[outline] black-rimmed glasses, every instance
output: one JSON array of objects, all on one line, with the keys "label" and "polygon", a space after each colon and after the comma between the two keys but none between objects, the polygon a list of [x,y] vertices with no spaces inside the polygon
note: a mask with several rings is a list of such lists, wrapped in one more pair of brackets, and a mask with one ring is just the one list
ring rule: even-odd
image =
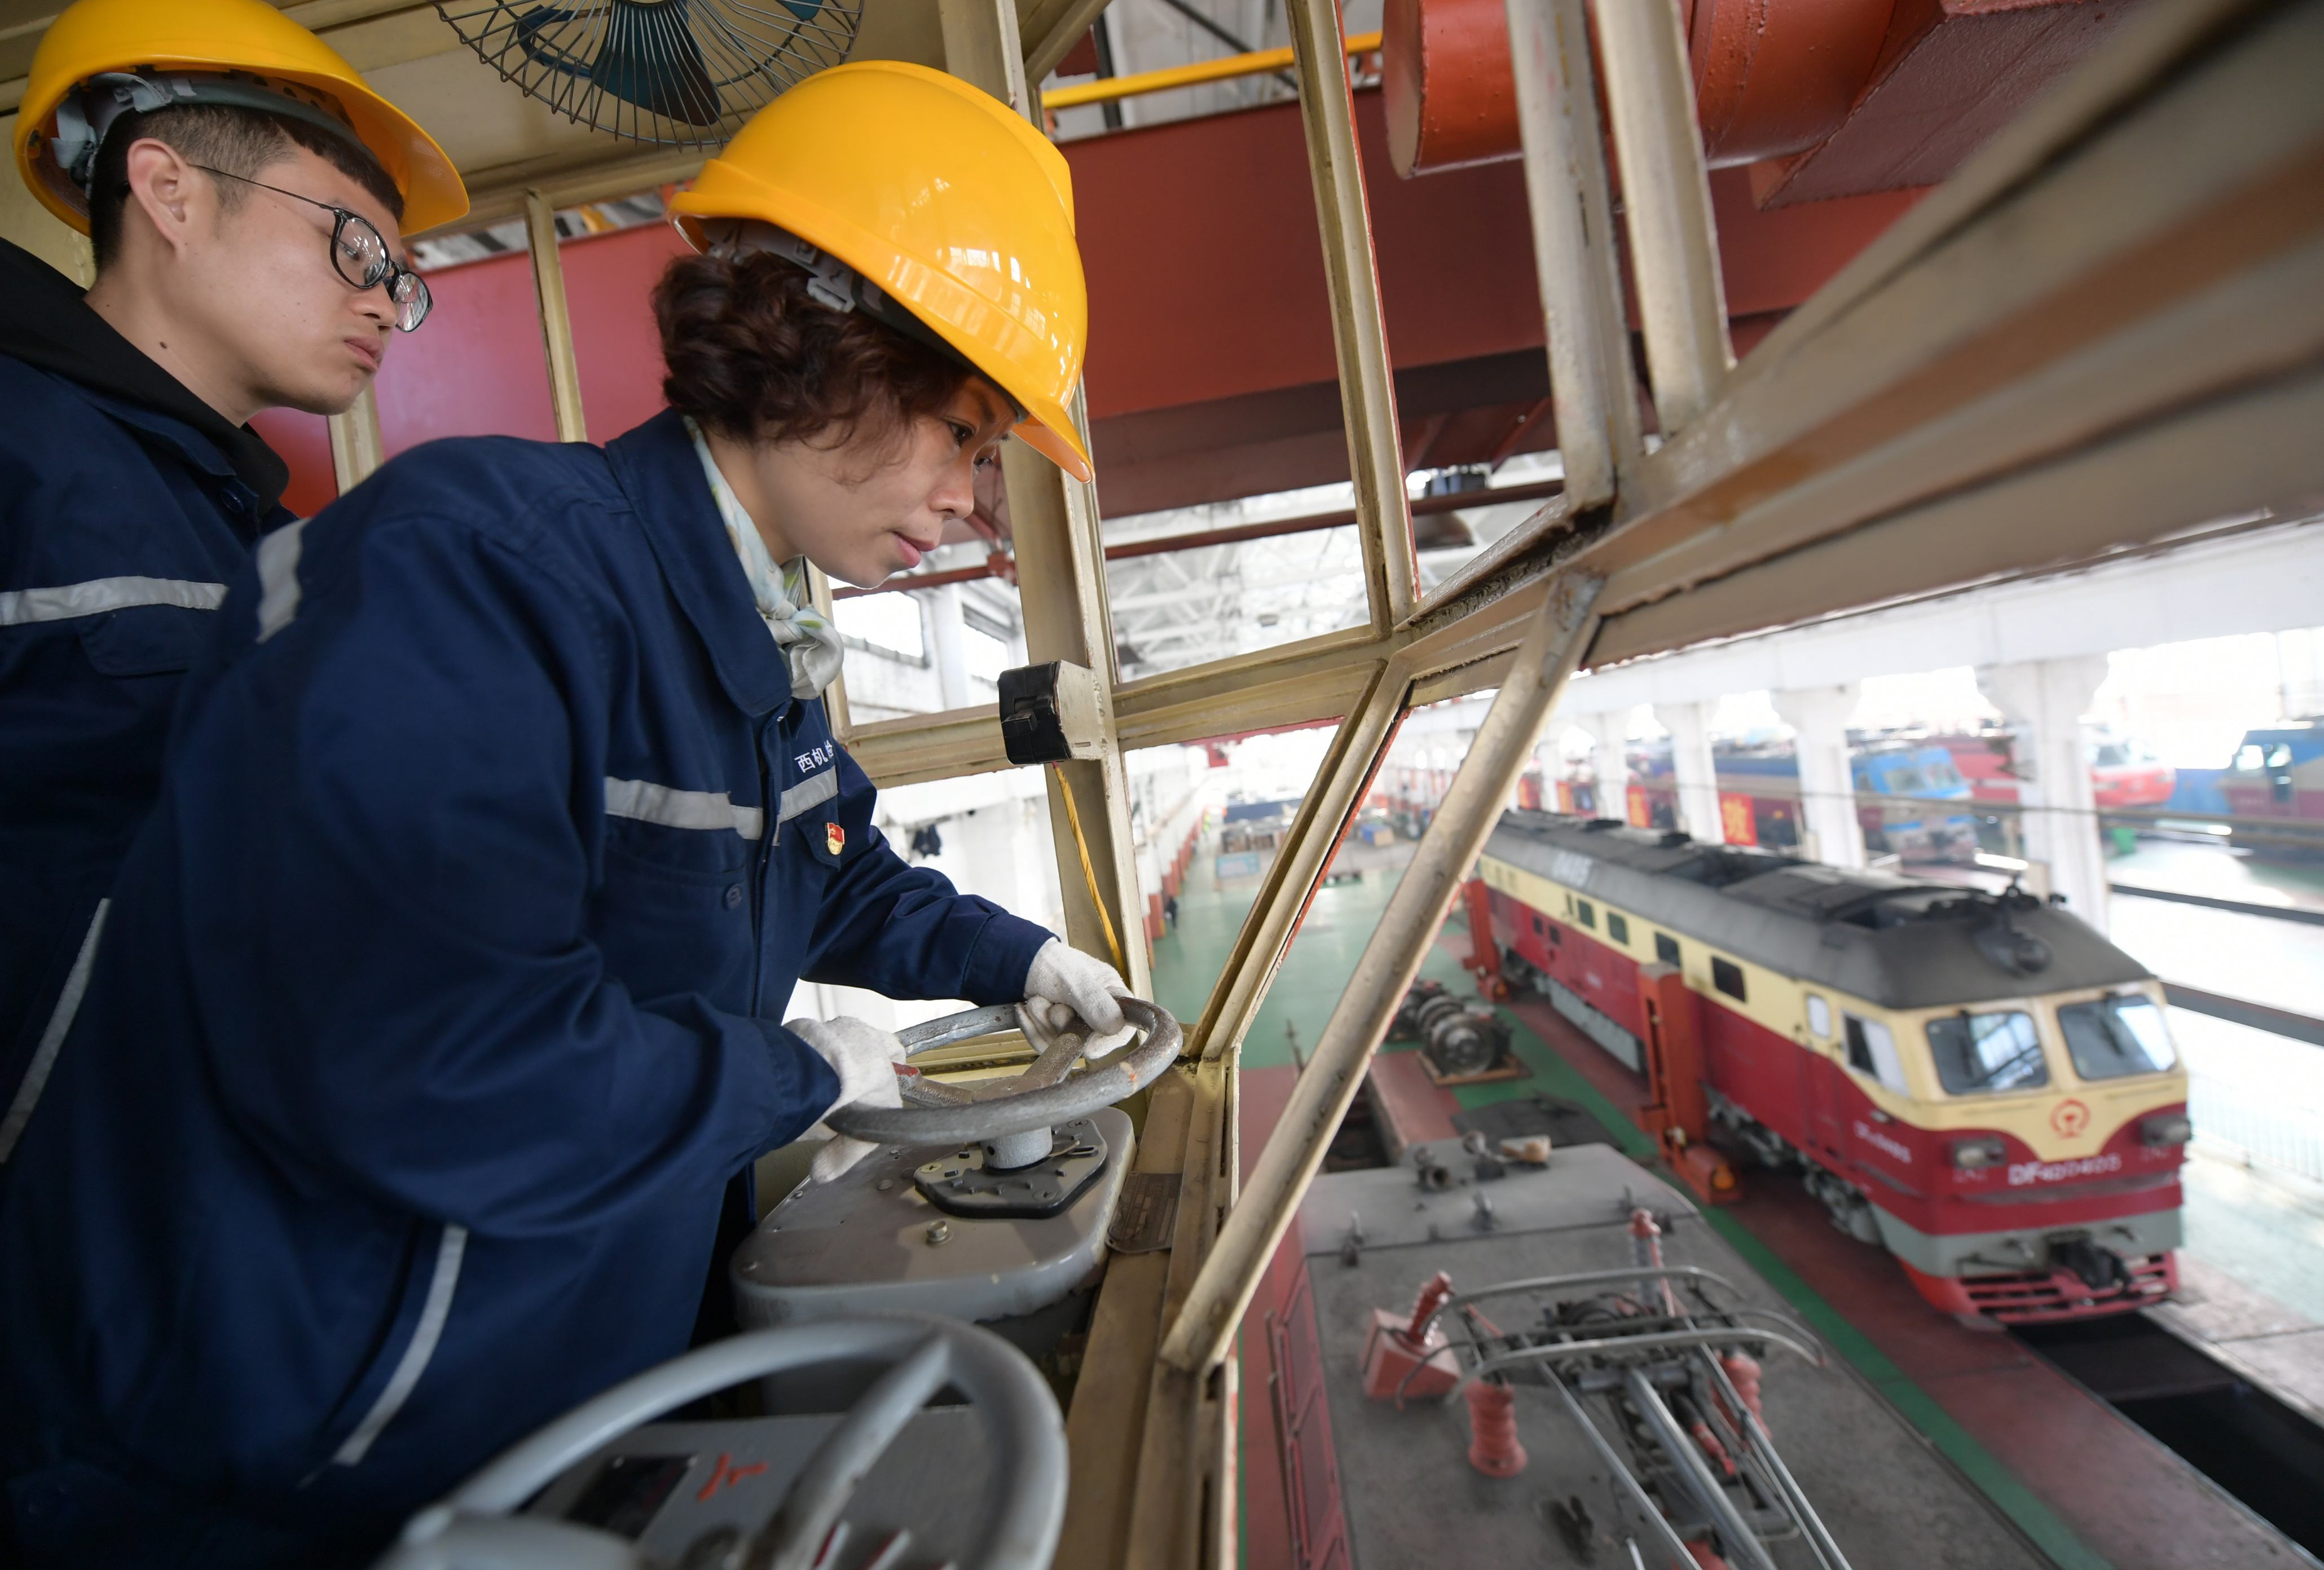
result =
[{"label": "black-rimmed glasses", "polygon": [[344,280],[361,291],[383,285],[397,311],[396,326],[405,333],[415,331],[426,318],[433,304],[426,284],[417,273],[395,262],[376,226],[357,213],[221,170],[195,165],[216,176],[233,179],[322,208],[335,216],[329,249],[333,268]]}]

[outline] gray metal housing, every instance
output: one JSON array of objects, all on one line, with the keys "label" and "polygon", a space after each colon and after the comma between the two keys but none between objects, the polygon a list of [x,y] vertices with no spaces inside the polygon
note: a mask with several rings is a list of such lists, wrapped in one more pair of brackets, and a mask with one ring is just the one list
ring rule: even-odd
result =
[{"label": "gray metal housing", "polygon": [[998,1320],[1047,1308],[1095,1278],[1103,1262],[1107,1227],[1135,1151],[1132,1124],[1120,1109],[1105,1108],[1090,1115],[1110,1148],[1107,1169],[1069,1207],[1045,1218],[973,1219],[945,1216],[916,1190],[912,1174],[922,1162],[955,1151],[952,1145],[884,1148],[871,1154],[834,1183],[802,1185],[773,1207],[729,1262],[738,1318],[745,1327],[871,1312],[926,1313],[973,1321]]}]

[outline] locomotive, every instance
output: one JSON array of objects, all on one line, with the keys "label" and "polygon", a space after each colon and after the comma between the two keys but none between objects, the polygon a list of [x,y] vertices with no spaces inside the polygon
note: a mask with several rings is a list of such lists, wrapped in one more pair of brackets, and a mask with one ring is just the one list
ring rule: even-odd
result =
[{"label": "locomotive", "polygon": [[1636,1070],[1643,1065],[1638,967],[1658,961],[1680,970],[1694,1000],[1710,1116],[1766,1165],[1797,1168],[1840,1229],[1893,1253],[1924,1299],[1970,1324],[2032,1321],[2126,1311],[2158,1301],[2175,1288],[2188,1082],[2166,1029],[2161,985],[2148,970],[2069,912],[2012,887],[2002,894],[1820,864],[1582,817],[1520,810],[1505,813],[1480,858],[1494,941],[1508,982],[1534,987],[1600,1046]]}]

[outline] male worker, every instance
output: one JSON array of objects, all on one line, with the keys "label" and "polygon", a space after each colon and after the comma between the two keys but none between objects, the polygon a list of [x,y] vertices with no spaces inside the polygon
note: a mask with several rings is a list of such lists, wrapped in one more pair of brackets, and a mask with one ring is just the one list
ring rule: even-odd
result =
[{"label": "male worker", "polygon": [[[90,986],[0,1217],[0,1459],[20,1540],[34,1565],[322,1566],[365,1565],[404,1520],[529,1429],[688,1345],[705,1288],[752,1215],[742,1175],[840,1104],[899,1104],[896,1037],[861,1020],[778,1022],[800,976],[907,997],[1031,1001],[1080,1016],[1094,1058],[1128,1037],[1112,969],[895,853],[873,825],[875,790],[833,736],[820,697],[844,657],[840,634],[808,601],[807,565],[862,584],[911,567],[975,507],[974,479],[1009,435],[1086,477],[1072,414],[1088,318],[1065,160],[1021,115],[954,78],[903,63],[863,61],[814,75],[764,108],[674,204],[697,253],[674,261],[654,295],[672,409],[605,447],[493,438],[435,443],[401,456],[318,517],[268,536],[224,601],[218,653],[188,683],[161,803],[124,867]],[[829,1177],[864,1149],[842,1139],[816,1158]]]},{"label": "male worker", "polygon": [[286,466],[246,423],[272,405],[329,415],[348,409],[374,377],[396,327],[415,327],[427,305],[424,285],[401,265],[400,224],[426,228],[466,210],[461,181],[438,147],[319,40],[260,0],[78,0],[50,26],[33,60],[14,141],[20,170],[38,200],[92,241],[97,278],[86,295],[40,260],[0,240],[0,1189],[87,986],[119,864],[156,798],[168,721],[181,679],[237,570],[262,533],[281,523]]}]

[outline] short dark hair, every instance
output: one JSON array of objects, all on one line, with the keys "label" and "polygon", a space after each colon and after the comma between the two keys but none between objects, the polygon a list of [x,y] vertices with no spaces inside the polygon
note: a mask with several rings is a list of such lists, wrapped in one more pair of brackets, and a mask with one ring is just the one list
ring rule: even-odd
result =
[{"label": "short dark hair", "polygon": [[863,313],[833,311],[807,292],[810,273],[776,254],[761,251],[737,258],[691,254],[673,260],[652,294],[668,373],[662,390],[669,404],[707,429],[737,439],[844,444],[861,431],[883,438],[948,403],[971,375],[960,363]]},{"label": "short dark hair", "polygon": [[[316,153],[359,185],[401,222],[404,197],[381,165],[356,144],[302,121],[253,109],[217,105],[191,105],[125,115],[112,126],[97,160],[90,199],[90,236],[97,268],[101,271],[118,252],[129,188],[126,170],[128,149],[140,139],[160,140],[190,162],[208,165],[230,174],[252,179],[300,147]],[[250,193],[238,179],[219,183],[219,210],[232,212]]]}]

